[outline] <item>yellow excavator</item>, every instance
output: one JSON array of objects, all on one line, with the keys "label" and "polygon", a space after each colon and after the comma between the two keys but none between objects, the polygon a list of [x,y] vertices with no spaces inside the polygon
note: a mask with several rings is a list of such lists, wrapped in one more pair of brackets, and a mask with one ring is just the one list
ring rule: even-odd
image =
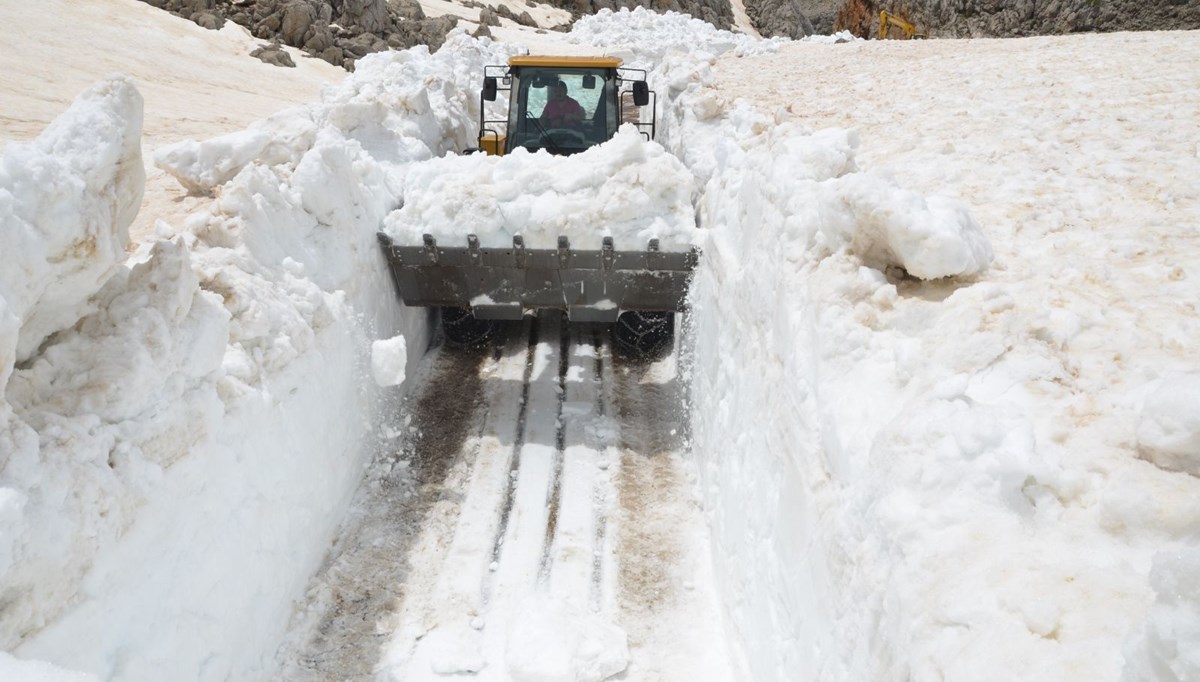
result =
[{"label": "yellow excavator", "polygon": [[902,31],[907,39],[926,39],[927,35],[918,31],[915,25],[898,16],[889,13],[883,9],[880,14],[880,22],[879,39],[889,39],[889,28],[894,27]]},{"label": "yellow excavator", "polygon": [[[466,235],[462,244],[440,244],[428,233],[420,244],[398,244],[382,232],[378,235],[399,296],[405,305],[439,308],[444,338],[455,344],[474,344],[490,338],[500,320],[517,320],[543,309],[561,309],[570,321],[612,323],[616,340],[625,350],[650,354],[667,346],[673,337],[675,313],[682,310],[698,254],[697,250],[663,251],[656,238],[631,250],[607,236],[592,245],[577,245],[560,235],[555,249],[526,248],[521,235],[514,236],[511,247],[483,248],[476,235]],[[644,70],[623,68],[620,58],[609,56],[551,56],[525,55],[511,57],[506,65],[485,67],[480,99],[478,146],[464,152],[504,155],[518,148],[560,155],[574,154],[611,139],[622,123],[633,123],[649,141],[656,135],[655,93],[649,90]],[[566,104],[556,91],[564,88],[574,94]],[[499,116],[506,92],[507,105]]]}]

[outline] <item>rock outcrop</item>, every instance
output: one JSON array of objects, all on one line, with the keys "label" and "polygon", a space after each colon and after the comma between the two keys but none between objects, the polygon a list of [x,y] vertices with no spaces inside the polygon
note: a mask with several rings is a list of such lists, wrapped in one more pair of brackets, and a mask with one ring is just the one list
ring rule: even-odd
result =
[{"label": "rock outcrop", "polygon": [[878,38],[881,11],[885,10],[910,22],[929,37],[1009,37],[1095,31],[1147,30],[1183,30],[1200,28],[1200,2],[1191,0],[744,0],[746,12],[755,28],[764,36],[803,37],[810,22],[813,32],[822,35],[845,29],[863,38]]},{"label": "rock outcrop", "polygon": [[[931,37],[1010,37],[1098,31],[1102,32],[1136,30],[1183,30],[1200,29],[1200,3],[1189,0],[890,0],[846,0],[839,9],[835,29],[846,29],[862,37],[878,38],[880,9],[905,18]],[[766,0],[785,3],[789,0]]]},{"label": "rock outcrop", "polygon": [[420,44],[436,49],[444,42],[446,34],[458,23],[453,17],[426,18],[417,0],[251,0],[142,0],[149,4],[169,11],[207,28],[220,28],[227,19],[245,27],[256,37],[268,42],[255,52],[262,61],[282,66],[294,66],[290,57],[279,45],[286,45],[352,71],[355,60],[369,53],[391,49],[403,49]]}]

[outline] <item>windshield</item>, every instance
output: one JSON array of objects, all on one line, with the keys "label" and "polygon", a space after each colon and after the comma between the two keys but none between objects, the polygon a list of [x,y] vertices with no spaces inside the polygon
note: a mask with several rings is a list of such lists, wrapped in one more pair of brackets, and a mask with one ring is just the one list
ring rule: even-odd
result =
[{"label": "windshield", "polygon": [[572,154],[610,139],[616,131],[616,113],[612,106],[616,84],[615,70],[596,68],[569,68],[525,67],[513,76],[513,87],[516,94],[511,100],[509,122],[509,148],[523,147],[532,151],[544,149],[557,154]]}]

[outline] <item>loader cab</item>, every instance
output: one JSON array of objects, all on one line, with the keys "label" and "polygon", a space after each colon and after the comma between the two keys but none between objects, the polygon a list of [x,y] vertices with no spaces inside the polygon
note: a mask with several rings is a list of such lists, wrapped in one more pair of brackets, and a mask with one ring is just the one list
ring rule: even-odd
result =
[{"label": "loader cab", "polygon": [[[644,121],[639,109],[652,102],[643,70],[621,68],[621,59],[614,57],[557,57],[524,55],[510,58],[507,67],[490,66],[486,68],[481,100],[479,148],[491,155],[504,155],[520,147],[532,152],[542,150],[559,155],[575,154],[612,138],[622,122],[629,122],[640,128],[649,140],[655,133],[654,111],[651,105],[649,121]],[[503,119],[498,116],[506,104],[508,113]],[[507,103],[500,97],[507,92]]]}]

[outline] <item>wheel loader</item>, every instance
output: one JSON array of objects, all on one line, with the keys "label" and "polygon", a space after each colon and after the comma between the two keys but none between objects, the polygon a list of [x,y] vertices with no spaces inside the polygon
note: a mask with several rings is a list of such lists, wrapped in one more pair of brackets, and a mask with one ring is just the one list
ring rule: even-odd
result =
[{"label": "wheel loader", "polygon": [[[655,238],[641,245],[615,244],[611,237],[598,237],[593,244],[571,244],[566,236],[559,236],[556,248],[527,248],[520,235],[514,236],[511,247],[483,248],[476,235],[466,235],[462,244],[442,244],[426,233],[421,244],[399,244],[380,231],[379,238],[398,293],[405,305],[439,308],[444,337],[453,344],[476,344],[491,336],[499,320],[518,320],[541,309],[561,309],[570,321],[611,323],[619,346],[637,354],[658,352],[673,340],[675,313],[682,310],[698,254],[695,248],[680,252],[663,250]],[[486,66],[480,97],[478,146],[463,152],[504,155],[518,148],[560,155],[574,154],[611,139],[622,123],[633,123],[649,141],[656,133],[655,94],[648,89],[645,70],[623,68],[621,59],[609,56],[553,56],[525,55],[511,57],[506,65]],[[500,92],[508,92],[506,116],[494,118]],[[563,87],[579,98],[572,104],[561,101]]]}]

